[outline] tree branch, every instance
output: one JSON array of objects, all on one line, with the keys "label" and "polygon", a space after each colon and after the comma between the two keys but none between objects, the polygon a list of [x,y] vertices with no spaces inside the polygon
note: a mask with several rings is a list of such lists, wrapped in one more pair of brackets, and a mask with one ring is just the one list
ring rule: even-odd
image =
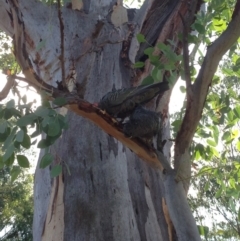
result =
[{"label": "tree branch", "polygon": [[83,100],[78,96],[74,94],[68,93],[67,94],[58,90],[54,90],[53,95],[54,98],[59,97],[64,97],[67,101],[68,105],[66,107],[70,110],[79,115],[88,119],[98,126],[108,134],[112,136],[121,142],[130,149],[137,155],[154,168],[161,170],[170,171],[172,169],[169,163],[162,153],[147,147],[145,143],[141,142],[141,140],[134,138],[130,139],[125,136],[122,131],[122,126],[118,122],[105,112],[98,108],[94,105],[88,102]]},{"label": "tree branch", "polygon": [[[193,85],[193,94],[194,98],[192,100],[187,106],[185,115],[180,130],[177,135],[176,140],[175,148],[174,165],[176,169],[179,169],[181,165],[185,162],[185,156],[188,151],[193,137],[200,119],[208,91],[210,85],[215,72],[222,57],[235,42],[236,42],[240,35],[240,30],[239,26],[240,18],[240,0],[238,0],[235,7],[234,13],[232,19],[227,28],[217,40],[215,40],[211,46],[209,46],[201,68],[194,84]],[[190,161],[188,165],[191,165]]]},{"label": "tree branch", "polygon": [[187,97],[187,101],[190,102],[193,96],[192,89],[191,79],[189,63],[189,55],[188,44],[188,40],[189,24],[188,26],[180,12],[179,15],[181,19],[183,26],[183,33],[182,37],[183,49],[183,60],[185,76],[186,85]]},{"label": "tree branch", "polygon": [[60,31],[60,37],[61,45],[60,43],[61,54],[60,58],[61,64],[62,80],[62,85],[65,90],[67,88],[66,84],[65,75],[65,69],[64,60],[65,60],[64,53],[64,26],[62,16],[61,9],[61,5],[60,0],[57,1],[58,9],[58,14],[60,29],[59,27]]},{"label": "tree branch", "polygon": [[13,86],[15,81],[13,77],[11,76],[7,76],[7,80],[6,84],[0,93],[0,101],[4,99],[8,96],[10,90]]},{"label": "tree branch", "polygon": [[177,234],[178,241],[199,241],[201,240],[199,234],[196,224],[196,223],[192,214],[186,197],[184,194],[183,186],[181,182],[177,183],[176,184],[175,177],[175,173],[174,171],[169,175],[165,175],[164,184],[166,202],[169,213],[175,230]]}]

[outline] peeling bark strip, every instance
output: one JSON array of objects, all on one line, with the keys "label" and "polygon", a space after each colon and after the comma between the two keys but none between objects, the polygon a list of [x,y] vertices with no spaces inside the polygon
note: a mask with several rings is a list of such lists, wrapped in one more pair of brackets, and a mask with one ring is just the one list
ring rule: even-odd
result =
[{"label": "peeling bark strip", "polygon": [[[63,196],[64,190],[63,175],[61,174],[56,178],[55,178],[53,182],[50,200],[49,206],[45,223],[44,230],[42,236],[42,241],[61,241],[65,239],[63,239],[64,221],[64,209]],[[48,235],[51,234],[53,235]]]}]

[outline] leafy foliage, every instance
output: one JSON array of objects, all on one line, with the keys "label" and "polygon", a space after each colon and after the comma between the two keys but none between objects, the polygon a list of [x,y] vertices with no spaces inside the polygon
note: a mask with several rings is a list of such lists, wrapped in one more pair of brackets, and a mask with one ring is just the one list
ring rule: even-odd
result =
[{"label": "leafy foliage", "polygon": [[[239,46],[237,42],[229,51],[228,55],[224,57],[217,72],[214,77],[206,101],[201,120],[196,131],[192,145],[191,151],[193,162],[192,191],[189,196],[189,201],[194,211],[195,216],[199,226],[199,231],[202,236],[203,240],[237,240],[240,236],[239,202],[240,194],[240,170],[239,160],[240,142],[239,123],[240,125],[239,84]],[[195,22],[191,27],[196,31],[189,38],[192,48],[190,56],[192,78],[196,77],[198,70],[201,66],[205,50],[209,44],[219,36],[226,28],[231,18],[233,6],[236,1],[207,1],[206,10],[199,13]],[[180,112],[173,115],[172,130],[173,136],[175,136],[180,127],[185,109],[184,104]],[[181,91],[185,92],[183,86]]]},{"label": "leafy foliage", "polygon": [[0,231],[2,231],[5,227],[7,230],[6,234],[0,238],[1,241],[17,240],[32,241],[32,228],[33,210],[33,206],[32,185],[33,179],[32,175],[26,174],[20,178],[13,184],[11,181],[11,171],[9,167],[5,167],[2,169],[0,169],[0,191],[1,195],[0,202]]},{"label": "leafy foliage", "polygon": [[[26,103],[25,97],[23,97],[20,104],[16,105],[14,100],[10,100],[4,105],[0,105],[0,142],[3,150],[3,154],[0,158],[0,166],[13,166],[16,157],[19,166],[25,168],[29,167],[29,162],[26,156],[16,154],[22,152],[22,150],[30,148],[30,146],[35,144],[37,140],[36,137],[43,133],[46,134],[44,138],[38,142],[38,148],[47,148],[53,144],[61,135],[63,130],[67,128],[67,121],[65,117],[57,113],[54,109],[50,107],[50,103],[47,101],[43,101],[42,105],[33,110],[32,105],[34,103]],[[47,153],[43,158],[39,166],[43,168],[47,166],[45,159],[46,155],[51,156],[48,160],[48,165],[52,163],[54,157],[49,153]],[[20,172],[15,167],[12,171],[12,179],[14,180]],[[65,99],[56,99],[54,103],[61,105],[64,103]],[[33,131],[30,135],[30,127]]]},{"label": "leafy foliage", "polygon": [[[157,44],[156,48],[152,47],[149,43],[149,47],[144,50],[144,54],[147,55],[148,58],[150,62],[154,67],[150,75],[143,79],[142,84],[146,85],[161,81],[163,78],[163,74],[164,76],[165,72],[169,73],[166,75],[169,82],[169,83],[174,84],[179,74],[178,74],[181,69],[182,72],[182,68],[180,64],[179,66],[179,62],[182,61],[182,56],[175,53],[173,47],[174,43],[172,43],[169,39],[168,44],[161,43]],[[142,34],[138,34],[137,37],[138,42],[141,43],[147,42],[145,38]],[[143,63],[145,62],[136,62],[134,65],[135,68],[143,68],[145,64]],[[156,55],[156,52],[160,52],[160,55]]]}]

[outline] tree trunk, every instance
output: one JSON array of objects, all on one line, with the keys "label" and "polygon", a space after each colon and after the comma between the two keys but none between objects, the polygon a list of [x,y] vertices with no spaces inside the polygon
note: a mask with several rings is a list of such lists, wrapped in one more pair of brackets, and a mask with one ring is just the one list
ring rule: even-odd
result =
[{"label": "tree trunk", "polygon": [[[164,173],[151,167],[133,153],[120,142],[108,135],[88,120],[71,112],[67,113],[69,127],[52,147],[50,151],[55,157],[55,164],[59,163],[63,164],[63,173],[58,177],[51,180],[49,168],[42,169],[36,168],[34,188],[34,210],[33,233],[34,241],[47,240],[88,240],[92,241],[109,240],[129,240],[166,241],[174,240],[189,241],[200,240],[196,225],[187,203],[182,183],[175,181],[175,171]],[[10,1],[0,0],[0,11],[6,23],[2,28],[13,37],[16,57],[28,81],[36,86],[45,86],[49,85],[57,87],[57,82],[65,80],[69,89],[77,83],[77,90],[80,97],[92,103],[99,101],[104,94],[114,88],[129,87],[140,83],[143,77],[151,71],[151,65],[147,62],[144,72],[132,68],[130,60],[145,60],[144,49],[148,47],[145,43],[140,46],[139,51],[136,39],[136,34],[141,32],[151,45],[171,39],[176,42],[176,46],[180,46],[177,36],[182,30],[182,25],[179,19],[178,12],[187,13],[187,2],[173,0],[157,1],[146,1],[141,9],[137,11],[131,22],[125,22],[126,10],[114,1],[83,1],[83,8],[79,11],[73,10],[68,6],[58,9],[56,5],[48,6],[33,0]],[[170,145],[168,142],[164,149],[165,156],[169,159]],[[167,93],[163,109],[168,110],[166,101],[171,93]],[[165,135],[169,136],[169,126],[166,124]],[[197,8],[194,0],[194,13]],[[40,81],[44,79],[45,85]]]}]

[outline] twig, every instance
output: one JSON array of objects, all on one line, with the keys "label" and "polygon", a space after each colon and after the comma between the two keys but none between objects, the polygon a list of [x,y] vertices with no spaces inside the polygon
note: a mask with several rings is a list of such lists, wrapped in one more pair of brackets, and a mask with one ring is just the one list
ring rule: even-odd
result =
[{"label": "twig", "polygon": [[181,19],[183,26],[183,33],[182,37],[183,49],[183,58],[184,68],[186,84],[187,97],[188,101],[190,100],[193,94],[192,90],[191,79],[189,63],[189,58],[188,41],[188,30],[189,28],[185,22],[185,21],[180,12],[179,15]]},{"label": "twig", "polygon": [[4,99],[8,96],[10,90],[13,86],[15,81],[14,82],[14,78],[11,76],[7,76],[7,82],[3,89],[0,93],[0,101]]},{"label": "twig", "polygon": [[60,0],[57,0],[58,10],[58,15],[60,27],[60,37],[61,45],[60,43],[61,53],[60,59],[61,63],[62,79],[62,84],[64,88],[64,89],[68,89],[67,88],[65,80],[65,73],[64,58],[65,60],[64,55],[64,26],[62,16],[61,9],[61,5]]}]

